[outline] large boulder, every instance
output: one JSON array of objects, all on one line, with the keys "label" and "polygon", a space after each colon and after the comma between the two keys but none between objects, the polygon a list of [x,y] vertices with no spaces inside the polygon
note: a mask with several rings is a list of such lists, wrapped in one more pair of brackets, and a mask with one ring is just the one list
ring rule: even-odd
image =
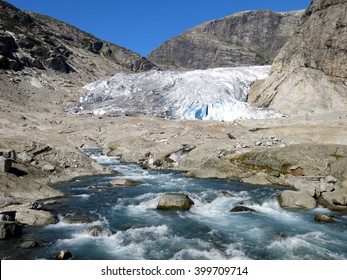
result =
[{"label": "large boulder", "polygon": [[73,257],[71,252],[63,250],[61,250],[55,257],[56,260],[68,260],[72,258]]},{"label": "large boulder", "polygon": [[3,239],[20,236],[22,232],[22,226],[19,224],[15,222],[0,222],[0,240]]},{"label": "large boulder", "polygon": [[4,207],[4,211],[8,212],[9,211],[16,211],[16,217],[15,215],[16,220],[22,224],[32,226],[42,226],[50,224],[55,224],[57,220],[56,216],[51,213],[47,211],[31,209],[31,202],[30,205],[12,205],[5,208]]},{"label": "large boulder", "polygon": [[315,199],[306,192],[301,192],[286,190],[281,193],[278,199],[279,203],[282,208],[301,209],[306,209],[308,210],[316,208],[317,204]]},{"label": "large boulder", "polygon": [[347,206],[347,196],[346,196],[339,192],[335,191],[336,192],[326,192],[322,193],[322,198],[330,204],[334,205]]},{"label": "large boulder", "polygon": [[157,209],[170,210],[189,210],[194,204],[194,202],[190,199],[188,195],[179,193],[166,193],[168,194],[163,194],[160,198],[159,202],[157,206]]}]

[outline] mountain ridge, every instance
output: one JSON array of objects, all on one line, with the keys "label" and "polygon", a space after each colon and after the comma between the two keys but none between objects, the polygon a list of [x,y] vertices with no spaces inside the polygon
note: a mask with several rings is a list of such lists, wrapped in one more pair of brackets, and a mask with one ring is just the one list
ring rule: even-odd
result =
[{"label": "mountain ridge", "polygon": [[206,22],[184,32],[182,34],[168,40],[154,50],[148,55],[148,59],[152,61],[157,65],[164,69],[183,69],[187,70],[202,69],[221,67],[233,67],[271,64],[280,49],[285,43],[294,33],[304,12],[303,10],[277,13],[267,10],[259,10],[257,11],[245,11],[236,13],[223,18]]},{"label": "mountain ridge", "polygon": [[347,58],[347,0],[316,0],[311,3],[304,16],[298,32],[288,41],[272,64],[273,74],[262,83],[256,83],[249,97],[249,102],[258,107],[272,108],[286,114],[314,115],[334,111],[347,112],[347,67],[345,62]]},{"label": "mountain ridge", "polygon": [[[85,71],[86,66],[81,56],[86,55],[94,56],[94,64],[102,70],[106,75],[113,75],[115,71],[125,71],[132,72],[145,71],[155,66],[143,57],[123,47],[98,39],[93,35],[68,24],[48,16],[18,9],[14,6],[4,1],[0,1],[0,27],[3,31],[1,34],[1,68],[5,69],[8,68],[16,71],[32,67],[42,70],[49,69],[64,73],[76,72],[77,69]],[[100,76],[95,72],[96,77]],[[10,44],[9,48],[6,44]]]}]

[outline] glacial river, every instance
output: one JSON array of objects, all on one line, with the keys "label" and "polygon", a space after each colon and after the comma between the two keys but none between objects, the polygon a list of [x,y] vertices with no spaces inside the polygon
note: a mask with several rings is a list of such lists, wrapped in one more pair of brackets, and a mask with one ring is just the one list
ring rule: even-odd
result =
[{"label": "glacial river", "polygon": [[[0,242],[0,259],[52,259],[61,249],[72,252],[74,259],[165,259],[276,259],[347,259],[347,217],[322,208],[311,211],[292,211],[280,209],[276,199],[283,187],[255,187],[235,181],[186,178],[184,175],[165,171],[144,170],[135,165],[120,163],[116,158],[92,155],[101,163],[122,172],[122,175],[84,178],[57,186],[63,191],[70,194],[68,198],[60,199],[56,205],[59,220],[57,224],[35,229],[25,228],[23,236],[19,239]],[[190,211],[165,211],[155,209],[161,194],[169,192],[182,192],[188,194],[195,204]],[[139,187],[108,187],[108,181],[118,178],[126,178],[142,182]],[[338,223],[330,224],[317,223],[313,218],[316,213],[333,213]],[[16,247],[25,239],[34,239],[40,243],[41,247],[30,249],[20,249]],[[69,224],[66,217],[72,215],[84,216],[92,219],[86,223]],[[93,225],[100,225],[103,229],[102,235],[95,237],[88,235],[87,228]],[[230,213],[230,209],[238,205],[251,207],[255,212]]]}]

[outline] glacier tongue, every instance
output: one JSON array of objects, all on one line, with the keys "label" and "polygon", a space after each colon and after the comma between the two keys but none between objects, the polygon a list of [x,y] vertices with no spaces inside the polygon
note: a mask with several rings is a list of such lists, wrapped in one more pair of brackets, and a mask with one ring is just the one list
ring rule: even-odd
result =
[{"label": "glacier tongue", "polygon": [[223,68],[190,71],[186,72],[153,70],[146,72],[133,74],[119,73],[107,80],[96,81],[83,87],[90,92],[80,98],[81,108],[84,112],[92,112],[96,114],[150,114],[181,119],[217,120],[222,121],[231,121],[236,119],[265,118],[277,117],[282,116],[272,110],[253,108],[246,101],[250,86],[254,81],[268,77],[271,71],[271,66],[255,66],[251,67]]}]

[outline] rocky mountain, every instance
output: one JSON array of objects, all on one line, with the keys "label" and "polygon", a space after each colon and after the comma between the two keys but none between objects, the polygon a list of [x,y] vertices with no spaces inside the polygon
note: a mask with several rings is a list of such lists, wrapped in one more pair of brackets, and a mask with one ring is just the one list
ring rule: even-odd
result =
[{"label": "rocky mountain", "polygon": [[306,11],[299,29],[283,48],[273,63],[273,74],[263,82],[255,85],[248,101],[260,107],[270,107],[287,114],[297,114],[302,115],[341,111],[346,112],[347,106],[347,0],[314,0]]},{"label": "rocky mountain", "polygon": [[204,23],[178,36],[167,41],[149,54],[148,58],[163,69],[169,68],[174,69],[180,68],[187,69],[203,69],[219,67],[230,67],[241,66],[262,65],[271,64],[273,60],[288,39],[292,37],[296,30],[304,11],[298,11],[279,13],[263,10],[258,11],[250,11],[242,12],[217,20]]},{"label": "rocky mountain", "polygon": [[40,70],[52,70],[62,73],[79,73],[82,80],[90,81],[91,77],[95,79],[108,75],[112,75],[118,71],[126,71],[136,72],[148,70],[154,67],[148,60],[133,52],[127,49],[99,39],[70,25],[43,15],[21,10],[3,1],[0,1],[0,69],[7,69],[17,71],[27,68],[34,68]]}]

